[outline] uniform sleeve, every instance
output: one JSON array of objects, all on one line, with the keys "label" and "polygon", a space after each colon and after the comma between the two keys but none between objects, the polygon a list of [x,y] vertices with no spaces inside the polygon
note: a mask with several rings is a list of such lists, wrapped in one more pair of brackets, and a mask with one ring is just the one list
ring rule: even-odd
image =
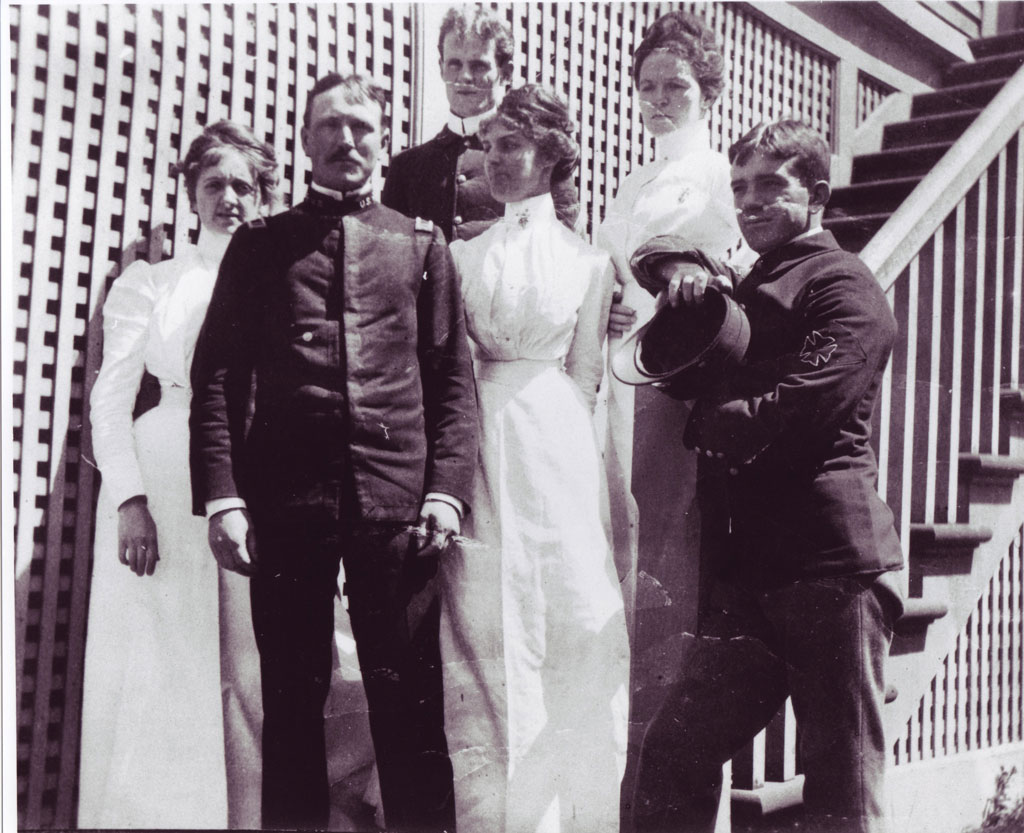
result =
[{"label": "uniform sleeve", "polygon": [[602,349],[607,330],[607,324],[615,283],[613,266],[607,256],[601,256],[597,261],[583,301],[580,308],[572,342],[566,358],[566,372],[578,385],[589,407],[593,411],[602,377],[604,365]]},{"label": "uniform sleeve", "polygon": [[457,498],[468,507],[477,454],[477,403],[459,278],[450,252],[439,229],[435,226],[425,265],[424,283],[418,298],[419,355],[428,446],[426,492],[437,492]]},{"label": "uniform sleeve", "polygon": [[[886,299],[872,279],[840,273],[814,281],[795,310],[792,323],[798,328],[798,348],[770,362],[744,367],[724,382],[720,394],[697,401],[683,437],[686,446],[723,454],[733,465],[750,462],[768,448],[798,457],[818,441],[825,441],[861,407],[867,392],[876,382],[891,352],[897,326]],[[770,389],[757,391],[752,380],[775,379]]]},{"label": "uniform sleeve", "polygon": [[132,410],[144,370],[144,356],[156,293],[152,267],[145,262],[136,261],[115,281],[103,306],[103,362],[90,396],[90,414],[93,449],[105,485],[117,505],[145,491],[132,433]]},{"label": "uniform sleeve", "polygon": [[191,372],[193,394],[190,417],[190,459],[194,514],[205,515],[206,503],[212,499],[240,497],[234,464],[235,459],[241,453],[251,386],[256,323],[252,289],[253,276],[259,273],[260,262],[255,245],[255,229],[243,227],[233,237],[223,258],[206,316],[197,341]]}]

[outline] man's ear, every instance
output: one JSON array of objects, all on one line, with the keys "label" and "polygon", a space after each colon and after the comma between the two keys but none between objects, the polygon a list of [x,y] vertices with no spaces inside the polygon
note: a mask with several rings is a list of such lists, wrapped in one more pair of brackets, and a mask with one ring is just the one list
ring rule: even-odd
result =
[{"label": "man's ear", "polygon": [[506,86],[511,84],[513,79],[513,72],[514,70],[513,63],[510,59],[504,65],[499,68],[499,77],[502,83],[506,85]]},{"label": "man's ear", "polygon": [[300,139],[303,150],[309,157],[308,142],[308,131],[307,127],[303,126],[300,131]]},{"label": "man's ear", "polygon": [[390,128],[382,124],[381,133],[381,149],[386,152],[390,152],[390,145],[391,139]]},{"label": "man's ear", "polygon": [[824,180],[819,180],[814,183],[809,190],[809,207],[812,212],[823,211],[831,195],[831,188],[829,182]]}]

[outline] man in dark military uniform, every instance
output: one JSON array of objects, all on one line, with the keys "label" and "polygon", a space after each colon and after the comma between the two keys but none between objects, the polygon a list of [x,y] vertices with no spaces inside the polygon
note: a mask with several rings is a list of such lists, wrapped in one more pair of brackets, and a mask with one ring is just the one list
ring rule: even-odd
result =
[{"label": "man in dark military uniform", "polygon": [[[695,402],[683,442],[701,455],[698,484],[705,552],[712,558],[713,584],[701,610],[697,637],[689,637],[679,677],[647,732],[640,753],[634,808],[638,833],[714,830],[723,765],[766,724],[792,694],[805,784],[806,828],[813,831],[881,831],[886,829],[883,783],[887,750],[883,731],[884,667],[894,622],[903,608],[897,575],[903,560],[890,511],[876,493],[877,462],[870,443],[872,412],[896,333],[896,323],[880,286],[859,257],[841,250],[830,233],[821,229],[821,215],[829,196],[829,152],[822,138],[798,121],[757,126],[731,147],[732,185],[741,228],[749,245],[762,256],[733,293],[751,323],[746,359]],[[685,257],[663,253],[658,263],[669,303],[701,303],[709,276]]]},{"label": "man in dark military uniform", "polygon": [[[391,160],[382,194],[382,203],[408,216],[429,219],[441,228],[447,240],[474,238],[503,215],[505,205],[492,198],[484,172],[484,156],[477,133],[480,123],[493,113],[512,77],[513,40],[508,25],[490,9],[475,4],[451,8],[442,22],[439,39],[440,67],[451,111],[447,125],[430,141],[400,153]],[[553,183],[552,194],[558,218],[570,228],[574,228],[579,214],[578,194],[572,177]]]},{"label": "man in dark military uniform", "polygon": [[[390,830],[453,830],[452,773],[443,731],[438,600],[424,590],[450,537],[458,532],[476,458],[476,403],[458,279],[443,236],[430,222],[410,219],[373,201],[369,181],[384,143],[384,91],[358,76],[331,75],[317,82],[308,99],[301,139],[312,162],[313,185],[305,201],[283,214],[240,228],[226,252],[193,363],[192,470],[195,511],[210,514],[210,543],[219,565],[251,576],[252,613],[261,662],[263,703],[263,824],[270,828],[326,828],[329,812],[323,712],[332,670],[333,603],[341,559],[344,563],[346,597],[365,687],[386,819]],[[251,389],[256,407],[248,416]]]}]

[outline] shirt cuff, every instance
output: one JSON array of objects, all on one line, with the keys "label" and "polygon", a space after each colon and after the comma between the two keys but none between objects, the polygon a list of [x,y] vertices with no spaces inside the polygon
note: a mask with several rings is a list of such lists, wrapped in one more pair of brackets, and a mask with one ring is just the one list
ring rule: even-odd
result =
[{"label": "shirt cuff", "polygon": [[454,508],[461,521],[465,516],[465,505],[459,498],[442,493],[434,492],[430,492],[425,495],[424,501],[437,501],[445,503]]},{"label": "shirt cuff", "polygon": [[210,500],[206,502],[206,511],[207,517],[211,517],[216,514],[231,509],[247,509],[246,501],[240,497],[224,497]]}]

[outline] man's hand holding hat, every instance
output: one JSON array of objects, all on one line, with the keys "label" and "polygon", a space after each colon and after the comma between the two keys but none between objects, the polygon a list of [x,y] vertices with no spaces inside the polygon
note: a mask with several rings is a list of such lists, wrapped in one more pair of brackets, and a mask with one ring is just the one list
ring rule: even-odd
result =
[{"label": "man's hand holding hat", "polygon": [[733,287],[732,281],[727,275],[719,273],[709,273],[703,265],[690,258],[663,258],[653,268],[666,286],[657,296],[656,308],[659,309],[667,303],[676,308],[681,304],[696,305],[703,303],[706,290],[710,288],[727,295],[731,295]]},{"label": "man's hand holding hat", "polygon": [[637,249],[629,263],[638,284],[658,299],[655,315],[622,344],[612,357],[612,371],[619,380],[632,385],[656,383],[665,393],[677,398],[690,399],[710,392],[730,367],[740,363],[749,341],[749,323],[739,306],[730,298],[735,274],[728,266],[696,249],[684,249],[684,241],[672,236],[658,236]]}]

